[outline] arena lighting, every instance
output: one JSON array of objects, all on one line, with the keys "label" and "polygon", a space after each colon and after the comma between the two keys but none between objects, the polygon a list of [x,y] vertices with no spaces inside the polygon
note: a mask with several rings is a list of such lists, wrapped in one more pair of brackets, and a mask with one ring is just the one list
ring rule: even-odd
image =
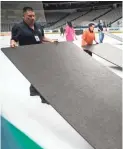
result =
[{"label": "arena lighting", "polygon": [[48,5],[52,4],[53,5],[60,4],[58,5],[63,4],[74,4],[83,3],[87,3],[87,1],[56,1],[50,2],[52,1],[48,2],[50,1],[44,1],[46,2],[43,1],[44,4],[50,4]]}]

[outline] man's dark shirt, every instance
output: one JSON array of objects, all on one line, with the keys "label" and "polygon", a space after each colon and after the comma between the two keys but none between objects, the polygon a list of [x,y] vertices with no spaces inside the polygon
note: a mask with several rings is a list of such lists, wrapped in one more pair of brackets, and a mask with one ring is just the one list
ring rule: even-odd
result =
[{"label": "man's dark shirt", "polygon": [[[44,36],[44,31],[40,24],[39,24],[35,22],[34,26],[34,30],[29,27],[26,23],[27,22],[22,21],[24,22],[19,23],[14,25],[12,29],[12,35],[11,40],[15,40],[17,43],[18,41],[20,46],[27,45],[36,44],[40,44],[42,40],[42,39]],[[40,94],[31,84],[30,89],[31,95],[32,93],[34,97],[34,95],[39,95],[40,97]],[[39,38],[38,39],[38,40],[35,39]]]},{"label": "man's dark shirt", "polygon": [[98,31],[103,31],[103,27],[99,22],[98,27]]},{"label": "man's dark shirt", "polygon": [[[44,36],[44,31],[40,24],[39,24],[35,22],[34,26],[34,30],[29,27],[26,23],[27,22],[22,21],[24,22],[18,23],[20,24],[15,24],[12,29],[12,35],[11,40],[15,40],[17,43],[18,41],[20,46],[25,45],[37,44],[41,43],[42,39]],[[36,36],[39,40],[36,41]]]}]

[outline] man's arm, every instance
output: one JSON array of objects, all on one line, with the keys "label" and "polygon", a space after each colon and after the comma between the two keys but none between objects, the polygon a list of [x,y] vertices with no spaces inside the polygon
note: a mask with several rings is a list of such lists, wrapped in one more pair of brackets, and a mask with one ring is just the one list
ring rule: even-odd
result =
[{"label": "man's arm", "polygon": [[94,40],[96,43],[97,45],[98,43],[95,37],[95,32],[94,34]]},{"label": "man's arm", "polygon": [[86,39],[87,37],[87,33],[88,32],[84,31],[81,37],[82,39],[81,47],[82,46],[83,47],[87,45]]},{"label": "man's arm", "polygon": [[57,43],[58,43],[58,40],[54,40],[49,38],[45,36],[43,28],[41,26],[42,34],[41,43],[44,42]]},{"label": "man's arm", "polygon": [[43,36],[42,40],[43,42],[47,42],[54,43],[55,40],[49,38],[45,36]]},{"label": "man's arm", "polygon": [[14,48],[15,46],[16,48],[18,40],[19,36],[19,32],[18,27],[17,25],[14,25],[12,29],[11,34],[10,47]]}]

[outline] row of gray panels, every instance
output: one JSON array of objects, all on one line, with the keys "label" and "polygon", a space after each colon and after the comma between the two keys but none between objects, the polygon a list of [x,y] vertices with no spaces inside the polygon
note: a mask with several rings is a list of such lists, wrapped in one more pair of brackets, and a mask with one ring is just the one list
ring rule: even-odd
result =
[{"label": "row of gray panels", "polygon": [[120,37],[114,34],[107,32],[105,32],[105,34],[112,38],[113,38],[121,42],[123,42],[123,38]]},{"label": "row of gray panels", "polygon": [[48,43],[47,44],[37,45],[24,46],[14,49],[10,48],[6,48],[2,49],[5,54],[24,75],[29,81],[40,93],[72,127],[96,149],[121,149],[122,145],[122,83],[121,78],[117,76],[84,52],[83,52],[74,44],[70,42],[63,42],[56,45]]},{"label": "row of gray panels", "polygon": [[99,44],[88,46],[85,48],[88,50],[102,58],[110,62],[110,63],[114,63],[112,64],[119,66],[117,67],[121,67],[123,66],[122,63],[122,50],[113,46],[109,45],[111,44],[106,43],[103,43]]}]

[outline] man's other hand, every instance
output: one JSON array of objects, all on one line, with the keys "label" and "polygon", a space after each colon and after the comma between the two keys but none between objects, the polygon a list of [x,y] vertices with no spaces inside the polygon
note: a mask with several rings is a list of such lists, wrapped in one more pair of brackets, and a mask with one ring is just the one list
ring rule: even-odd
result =
[{"label": "man's other hand", "polygon": [[11,40],[10,45],[11,48],[13,48],[17,47],[17,43],[13,40]]},{"label": "man's other hand", "polygon": [[52,40],[52,43],[57,44],[58,44],[58,40]]}]

